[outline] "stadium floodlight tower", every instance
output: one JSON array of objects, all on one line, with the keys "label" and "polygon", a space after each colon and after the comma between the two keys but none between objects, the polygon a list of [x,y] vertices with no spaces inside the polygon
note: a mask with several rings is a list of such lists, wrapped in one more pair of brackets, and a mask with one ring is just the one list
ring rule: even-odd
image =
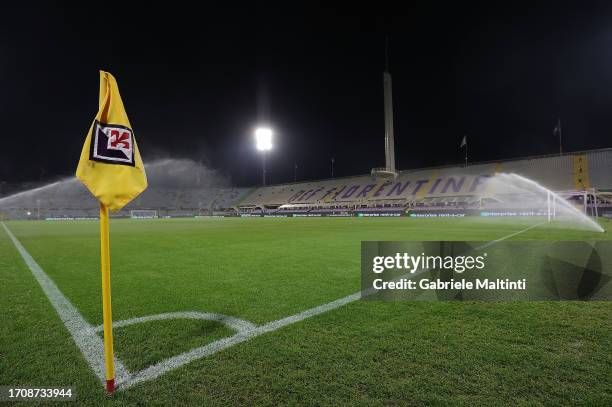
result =
[{"label": "stadium floodlight tower", "polygon": [[255,130],[256,146],[257,150],[262,153],[262,177],[263,185],[266,186],[266,156],[267,152],[271,150],[273,146],[272,143],[272,138],[273,132],[271,128],[265,127],[259,127]]},{"label": "stadium floodlight tower", "polygon": [[388,67],[388,48],[386,43],[385,62],[385,70],[383,74],[384,106],[385,132],[385,168],[373,168],[371,172],[373,176],[388,177],[397,177],[397,174],[395,166],[395,154],[394,139],[393,116],[392,93],[392,82]]}]

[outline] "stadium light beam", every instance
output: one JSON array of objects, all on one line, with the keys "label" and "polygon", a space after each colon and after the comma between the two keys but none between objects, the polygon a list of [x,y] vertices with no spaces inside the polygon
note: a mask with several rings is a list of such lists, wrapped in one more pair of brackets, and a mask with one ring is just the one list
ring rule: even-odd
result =
[{"label": "stadium light beam", "polygon": [[265,127],[258,127],[255,131],[256,146],[257,150],[262,153],[262,177],[263,185],[266,186],[266,153],[272,149],[272,138],[273,132],[271,128]]}]

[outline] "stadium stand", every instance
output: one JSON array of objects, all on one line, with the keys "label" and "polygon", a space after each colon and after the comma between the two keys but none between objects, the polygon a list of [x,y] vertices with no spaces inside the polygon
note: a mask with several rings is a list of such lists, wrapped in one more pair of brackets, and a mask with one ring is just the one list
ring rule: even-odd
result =
[{"label": "stadium stand", "polygon": [[[188,160],[167,160],[147,168],[149,188],[122,210],[112,216],[129,217],[133,211],[151,211],[160,217],[217,216],[364,216],[428,216],[432,214],[462,215],[479,214],[482,209],[501,211],[508,208],[487,193],[487,180],[496,173],[515,173],[534,180],[598,215],[612,217],[612,148],[550,156],[544,156],[474,164],[467,166],[450,166],[401,171],[395,179],[369,175],[276,185],[256,188],[234,188],[212,171]],[[0,219],[43,219],[96,218],[98,214],[97,202],[76,179],[72,178],[0,198]]]},{"label": "stadium stand", "polygon": [[594,205],[594,195],[598,196],[598,205],[607,208],[612,190],[612,148],[551,156],[543,156],[474,164],[467,166],[449,166],[403,171],[395,178],[385,178],[368,175],[262,187],[255,190],[234,207],[239,214],[251,214],[258,211],[270,215],[293,213],[301,215],[340,214],[357,214],[364,216],[377,214],[393,216],[409,212],[422,212],[441,210],[458,212],[473,209],[500,208],[499,203],[487,195],[487,179],[497,173],[514,173],[534,180],[551,190],[569,192],[575,199],[583,196],[578,192],[583,192],[590,206]]}]

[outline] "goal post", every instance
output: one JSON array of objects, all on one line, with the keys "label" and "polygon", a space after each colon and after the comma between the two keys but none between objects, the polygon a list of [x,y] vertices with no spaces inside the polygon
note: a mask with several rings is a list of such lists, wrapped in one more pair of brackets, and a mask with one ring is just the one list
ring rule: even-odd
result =
[{"label": "goal post", "polygon": [[157,210],[130,210],[130,217],[134,219],[151,219],[158,218],[158,215]]}]

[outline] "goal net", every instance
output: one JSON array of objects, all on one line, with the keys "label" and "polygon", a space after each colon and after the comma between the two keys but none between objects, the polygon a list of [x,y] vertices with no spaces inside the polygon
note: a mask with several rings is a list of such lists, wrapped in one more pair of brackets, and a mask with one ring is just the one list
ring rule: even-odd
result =
[{"label": "goal net", "polygon": [[157,210],[131,210],[130,213],[131,218],[138,219],[150,219],[157,218],[158,216]]}]

